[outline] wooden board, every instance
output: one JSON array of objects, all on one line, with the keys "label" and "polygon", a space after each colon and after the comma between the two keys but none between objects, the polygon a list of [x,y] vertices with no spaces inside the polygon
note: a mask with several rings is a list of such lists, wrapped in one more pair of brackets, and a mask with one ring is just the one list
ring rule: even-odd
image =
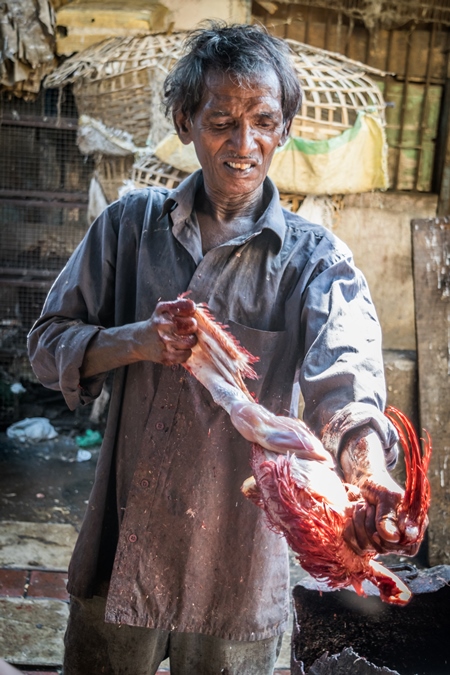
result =
[{"label": "wooden board", "polygon": [[[391,80],[382,89],[385,97],[391,104],[386,110],[386,135],[389,148],[388,158],[390,182],[394,188],[397,163],[397,155],[400,151],[399,171],[396,189],[401,190],[414,190],[430,192],[432,187],[433,167],[436,140],[438,131],[439,115],[443,88],[439,85],[431,85],[427,90],[424,83],[409,83],[406,92],[406,116],[403,122],[402,143],[402,148],[398,150],[398,145],[402,123],[401,111],[405,89],[404,83]],[[424,97],[426,97],[422,133],[420,127]],[[420,146],[422,151],[419,160],[419,150]]]},{"label": "wooden board", "polygon": [[429,561],[431,565],[450,563],[450,285],[450,217],[412,221],[413,259],[418,353],[419,403],[421,426],[429,432],[432,438],[433,450],[430,472],[432,495],[429,532]]},{"label": "wooden board", "polygon": [[161,32],[165,32],[169,28],[171,17],[169,10],[155,0],[134,0],[130,3],[111,0],[104,2],[92,2],[88,0],[77,0],[61,8],[57,13],[57,24],[58,28],[56,46],[58,55],[70,55],[76,52],[81,51],[107,38],[114,36],[129,36]]}]

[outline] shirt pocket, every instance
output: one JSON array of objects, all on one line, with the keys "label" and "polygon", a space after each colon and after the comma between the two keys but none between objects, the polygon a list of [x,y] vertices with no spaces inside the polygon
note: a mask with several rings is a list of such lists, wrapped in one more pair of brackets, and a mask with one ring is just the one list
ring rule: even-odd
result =
[{"label": "shirt pocket", "polygon": [[260,359],[253,366],[258,376],[256,381],[247,381],[248,388],[262,402],[261,398],[265,399],[268,394],[271,399],[274,395],[278,398],[282,395],[282,398],[289,397],[291,389],[288,383],[293,382],[293,374],[296,369],[291,367],[289,355],[289,343],[287,331],[264,331],[249,327],[229,319],[226,323],[231,333],[247,351]]}]

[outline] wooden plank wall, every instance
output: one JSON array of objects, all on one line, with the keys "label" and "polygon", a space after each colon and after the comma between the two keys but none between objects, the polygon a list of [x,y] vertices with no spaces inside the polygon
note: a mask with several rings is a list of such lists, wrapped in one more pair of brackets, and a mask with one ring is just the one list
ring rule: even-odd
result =
[{"label": "wooden plank wall", "polygon": [[448,548],[450,521],[450,217],[438,219],[412,220],[412,229],[417,339],[418,349],[419,403],[421,426],[431,434],[433,452],[429,474],[432,492],[429,532],[429,564],[450,564],[450,552]]},{"label": "wooden plank wall", "polygon": [[263,23],[273,34],[343,54],[351,58],[387,72],[395,73],[395,77],[375,78],[383,92],[388,105],[386,112],[387,124],[387,138],[389,146],[389,171],[391,188],[397,190],[438,191],[435,178],[435,162],[443,88],[447,77],[447,66],[450,44],[450,29],[432,24],[417,24],[413,22],[392,30],[380,29],[369,31],[362,22],[357,21],[330,7],[326,9],[293,3],[264,3],[266,10],[256,0],[252,6],[253,20]]}]

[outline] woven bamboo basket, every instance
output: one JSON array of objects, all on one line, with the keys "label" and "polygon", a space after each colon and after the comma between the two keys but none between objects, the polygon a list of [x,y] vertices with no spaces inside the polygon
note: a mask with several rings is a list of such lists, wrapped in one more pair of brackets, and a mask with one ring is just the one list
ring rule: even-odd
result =
[{"label": "woven bamboo basket", "polygon": [[175,189],[189,174],[161,161],[154,154],[150,154],[143,157],[132,165],[131,179],[137,189],[152,186],[165,187],[169,189]]},{"label": "woven bamboo basket", "polygon": [[125,181],[130,179],[134,159],[133,155],[118,157],[100,155],[95,157],[95,164],[96,176],[101,186],[108,203],[110,203],[118,198],[119,189],[124,186]]},{"label": "woven bamboo basket", "polygon": [[288,194],[280,193],[280,202],[282,207],[294,213],[297,213],[305,197],[302,195]]},{"label": "woven bamboo basket", "polygon": [[286,40],[293,53],[294,64],[304,93],[301,109],[294,119],[291,134],[308,139],[325,140],[342,133],[355,123],[358,112],[371,109],[378,113],[383,123],[385,122],[385,103],[380,89],[367,73],[383,78],[387,73],[367,66],[343,56],[291,40]]},{"label": "woven bamboo basket", "polygon": [[[45,80],[45,87],[60,87],[72,82],[79,114],[85,114],[102,121],[105,125],[130,132],[137,146],[149,145],[153,146],[172,130],[172,125],[164,116],[161,105],[162,85],[167,74],[182,52],[185,33],[168,35],[152,35],[128,38],[110,38],[70,58]],[[374,107],[384,120],[384,102],[380,90],[367,73],[378,76],[387,74],[340,55],[288,39],[293,55],[293,61],[304,91],[303,105],[293,122],[292,134],[306,138],[327,139],[342,132],[354,124],[358,111]]]},{"label": "woven bamboo basket", "polygon": [[44,87],[49,88],[57,88],[73,82],[73,91],[79,115],[85,114],[100,120],[107,126],[129,132],[137,146],[143,146],[150,141],[150,145],[157,144],[172,128],[171,122],[165,118],[162,108],[162,85],[167,74],[177,59],[181,56],[184,33],[170,35],[160,34],[126,38],[110,38],[73,56],[47,78]]}]

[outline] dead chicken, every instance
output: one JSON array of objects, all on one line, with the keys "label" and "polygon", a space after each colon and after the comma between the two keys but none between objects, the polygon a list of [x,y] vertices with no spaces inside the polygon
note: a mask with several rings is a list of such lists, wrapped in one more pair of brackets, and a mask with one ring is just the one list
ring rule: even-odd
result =
[{"label": "dead chicken", "polygon": [[[210,392],[214,400],[228,412],[234,426],[253,446],[251,463],[253,474],[242,486],[243,493],[266,512],[269,527],[284,535],[303,568],[316,578],[335,588],[353,585],[357,593],[363,595],[362,582],[367,578],[378,587],[381,599],[389,603],[403,605],[409,601],[412,593],[399,578],[375,559],[375,550],[359,555],[345,542],[343,533],[356,505],[364,499],[355,486],[346,486],[339,477],[333,457],[301,420],[274,415],[254,401],[244,382],[244,378],[257,378],[252,364],[257,360],[242,347],[224,327],[214,320],[205,305],[196,305],[195,316],[198,324],[197,343],[185,366]],[[421,542],[426,528],[430,493],[427,472],[431,450],[429,439],[425,442],[423,455],[416,435],[410,423],[402,413],[391,408],[386,412],[398,430],[406,464],[406,483],[404,496],[397,515],[400,530],[414,536],[416,542]]]}]

